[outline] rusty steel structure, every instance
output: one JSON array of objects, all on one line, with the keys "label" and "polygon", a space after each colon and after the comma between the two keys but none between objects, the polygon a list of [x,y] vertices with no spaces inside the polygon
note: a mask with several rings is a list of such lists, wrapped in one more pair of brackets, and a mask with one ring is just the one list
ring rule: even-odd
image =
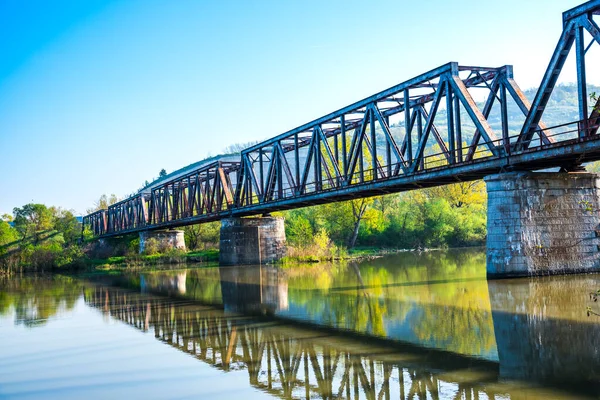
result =
[{"label": "rusty steel structure", "polygon": [[[451,62],[242,151],[239,161],[215,161],[187,174],[162,183],[148,192],[143,192],[85,217],[83,227],[97,237],[106,237],[147,230],[168,228],[218,220],[223,218],[248,216],[313,205],[477,179],[491,174],[509,170],[532,170],[558,166],[566,170],[579,169],[582,162],[600,159],[600,142],[598,132],[600,103],[588,104],[585,54],[594,43],[600,44],[600,29],[593,18],[600,13],[600,0],[593,0],[563,13],[563,30],[540,86],[531,105],[515,81],[511,65],[495,68],[464,66]],[[575,51],[579,108],[579,119],[549,128],[543,121],[544,112],[565,62],[573,47]],[[508,108],[511,103],[523,113],[524,122],[519,132],[509,130]],[[585,32],[589,33],[592,42],[585,44]],[[490,116],[495,112],[500,116],[492,121]]]}]

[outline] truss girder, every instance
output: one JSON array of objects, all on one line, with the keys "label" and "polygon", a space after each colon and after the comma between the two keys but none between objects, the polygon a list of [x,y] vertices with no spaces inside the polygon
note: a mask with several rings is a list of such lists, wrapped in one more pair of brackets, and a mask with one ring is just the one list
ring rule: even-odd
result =
[{"label": "truss girder", "polygon": [[[600,43],[600,29],[592,18],[600,12],[600,0],[592,0],[563,14],[563,30],[540,86],[531,105],[515,81],[511,65],[498,68],[467,66],[449,63],[308,123],[243,150],[239,162],[218,161],[205,165],[182,177],[177,177],[84,218],[84,225],[96,238],[143,230],[166,228],[217,220],[230,216],[244,216],[396,191],[473,179],[509,168],[531,169],[561,166],[600,159],[600,142],[588,143],[596,139],[600,122],[600,99],[590,111],[586,86],[585,53],[593,43]],[[542,119],[547,104],[566,59],[574,46],[576,53],[580,119],[549,129]],[[508,115],[509,103],[513,103],[523,114],[525,121],[519,134],[511,136]],[[589,45],[584,44],[584,31],[593,39]],[[499,117],[491,124],[492,114],[499,109]],[[570,130],[566,128],[569,124],[576,126]]]}]

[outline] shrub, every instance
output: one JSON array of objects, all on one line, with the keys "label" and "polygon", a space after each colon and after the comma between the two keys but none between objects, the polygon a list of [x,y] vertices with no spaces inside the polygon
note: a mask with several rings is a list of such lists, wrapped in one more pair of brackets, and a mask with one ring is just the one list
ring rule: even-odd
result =
[{"label": "shrub", "polygon": [[326,230],[321,228],[318,233],[307,241],[308,244],[303,246],[289,246],[288,248],[287,255],[282,262],[284,263],[290,263],[294,261],[307,262],[317,262],[321,260],[331,260],[337,258],[343,258],[347,257],[347,250],[343,247],[333,244]]},{"label": "shrub", "polygon": [[147,255],[153,255],[157,254],[161,251],[160,250],[159,246],[160,244],[158,240],[154,238],[148,238],[145,242],[144,250],[144,254]]},{"label": "shrub", "polygon": [[28,263],[31,268],[37,270],[41,270],[53,268],[56,264],[56,262],[63,250],[59,243],[50,243],[48,244],[42,244],[28,248]]},{"label": "shrub", "polygon": [[54,262],[54,267],[59,268],[69,267],[72,268],[83,268],[85,265],[86,257],[84,253],[82,248],[76,245],[70,245],[65,248],[59,253]]}]

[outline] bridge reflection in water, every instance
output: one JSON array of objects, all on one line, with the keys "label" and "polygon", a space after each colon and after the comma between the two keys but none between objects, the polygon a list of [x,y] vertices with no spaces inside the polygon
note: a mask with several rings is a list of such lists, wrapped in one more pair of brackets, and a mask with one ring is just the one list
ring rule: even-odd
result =
[{"label": "bridge reflection in water", "polygon": [[[250,385],[283,398],[363,398],[372,399],[409,398],[427,396],[438,398],[440,390],[455,390],[457,396],[475,397],[484,393],[489,398],[495,398],[494,388],[478,388],[468,382],[467,375],[459,371],[448,371],[443,378],[435,373],[429,356],[425,353],[406,354],[399,350],[377,345],[362,345],[353,339],[334,338],[320,331],[288,326],[271,321],[261,321],[248,316],[232,315],[210,306],[200,306],[187,302],[142,295],[109,287],[98,287],[86,295],[86,302],[113,317],[145,331],[153,331],[156,338],[207,363],[225,371],[245,369],[248,373]],[[491,383],[495,380],[496,372],[494,366],[483,364],[474,375],[479,383],[487,377]],[[467,368],[468,363],[464,362],[461,368]]]},{"label": "bridge reflection in water", "polygon": [[[374,285],[372,269],[349,265],[335,277],[339,282],[327,291],[304,289],[323,306],[313,313],[301,294],[304,278],[273,268],[218,268],[185,272],[145,274],[140,281],[144,294],[110,286],[97,286],[86,294],[86,302],[110,316],[154,334],[156,338],[224,371],[247,370],[251,386],[284,398],[365,398],[370,399],[407,398],[499,398],[519,396],[528,382],[534,381],[578,391],[598,393],[600,377],[600,332],[598,324],[584,314],[590,300],[584,288],[597,287],[600,279],[595,275],[532,280],[493,281],[488,284],[483,280],[450,280],[420,285],[404,284],[394,277]],[[346,335],[289,320],[297,320],[351,331],[369,336]],[[345,285],[353,274],[355,283],[354,290]],[[348,307],[350,302],[359,308],[359,312]],[[156,296],[170,292],[171,298]],[[455,300],[449,302],[445,292]],[[312,277],[313,287],[318,278]]]}]

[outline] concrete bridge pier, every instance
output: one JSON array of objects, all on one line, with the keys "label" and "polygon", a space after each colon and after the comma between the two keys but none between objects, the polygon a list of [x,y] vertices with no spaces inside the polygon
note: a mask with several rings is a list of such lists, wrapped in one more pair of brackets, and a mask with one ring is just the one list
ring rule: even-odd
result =
[{"label": "concrete bridge pier", "polygon": [[220,234],[220,265],[256,265],[274,263],[286,255],[284,218],[267,216],[258,218],[230,218],[222,220]]},{"label": "concrete bridge pier", "polygon": [[185,251],[186,249],[184,234],[184,230],[157,230],[153,231],[143,231],[139,232],[139,253],[142,254],[147,250],[149,246],[157,246],[157,250],[161,252],[171,249],[179,249]]},{"label": "concrete bridge pier", "polygon": [[563,173],[533,172],[513,172],[492,175],[485,178],[488,194],[487,235],[487,274],[489,278],[579,273],[600,270],[600,229],[599,175],[585,172]]}]

